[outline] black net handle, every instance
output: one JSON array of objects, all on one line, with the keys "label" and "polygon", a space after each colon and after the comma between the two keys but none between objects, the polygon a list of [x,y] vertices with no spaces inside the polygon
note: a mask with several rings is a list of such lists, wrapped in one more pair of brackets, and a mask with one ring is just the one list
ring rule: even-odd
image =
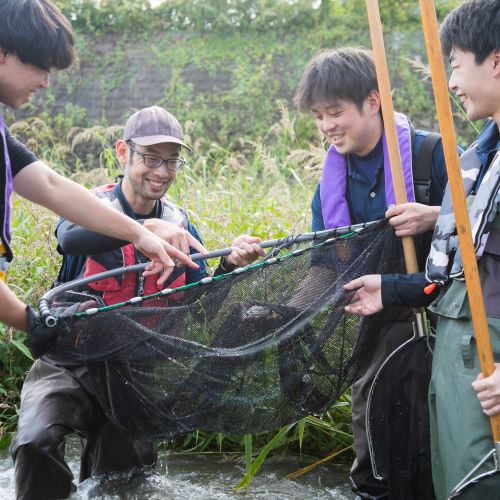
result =
[{"label": "black net handle", "polygon": [[[43,295],[39,302],[39,308],[40,314],[47,327],[54,327],[57,323],[57,318],[51,314],[49,304],[54,299],[64,293],[75,288],[85,285],[91,282],[97,281],[127,273],[144,271],[149,262],[117,268],[90,276],[85,278],[79,278],[53,288]],[[334,237],[352,232],[358,232],[369,226],[375,225],[381,222],[381,220],[347,226],[339,228],[320,231],[270,240],[264,241],[258,244],[262,248],[274,248],[284,244],[290,244],[298,242],[312,241],[318,239],[323,239],[329,236]],[[190,256],[193,261],[200,260],[205,260],[230,255],[234,249],[229,247],[210,252],[206,254],[197,253]]]}]

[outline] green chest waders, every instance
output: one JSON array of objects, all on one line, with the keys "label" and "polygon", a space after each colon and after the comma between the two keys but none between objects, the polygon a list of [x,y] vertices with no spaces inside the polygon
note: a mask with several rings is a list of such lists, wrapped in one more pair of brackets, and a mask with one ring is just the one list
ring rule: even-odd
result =
[{"label": "green chest waders", "polygon": [[[433,472],[433,477],[436,495],[438,499],[450,498],[471,499],[483,498],[488,499],[500,498],[500,471],[497,454],[492,446],[491,428],[488,417],[484,414],[471,384],[476,378],[480,370],[465,283],[461,281],[454,281],[441,300],[434,308],[439,317],[431,383],[429,395]],[[492,349],[496,363],[500,361],[500,317],[494,317],[488,310],[488,324]],[[500,249],[491,249],[499,254],[490,257],[485,253],[479,262],[479,273],[483,280],[488,257],[500,261]],[[492,233],[500,232],[500,216],[497,216],[492,228]],[[488,293],[483,281],[483,295]]]}]

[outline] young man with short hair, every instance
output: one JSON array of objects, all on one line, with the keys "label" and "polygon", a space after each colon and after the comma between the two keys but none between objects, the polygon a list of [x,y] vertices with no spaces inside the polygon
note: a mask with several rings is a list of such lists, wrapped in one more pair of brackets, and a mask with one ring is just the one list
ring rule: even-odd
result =
[{"label": "young man with short hair", "polygon": [[[141,471],[154,463],[156,456],[156,443],[131,439],[105,416],[95,397],[91,381],[85,367],[56,360],[48,354],[36,360],[27,377],[23,387],[17,433],[12,442],[11,453],[15,462],[17,494],[19,498],[58,498],[67,497],[75,487],[72,482],[73,477],[64,460],[64,446],[67,436],[76,432],[82,439],[80,482],[91,476],[132,470]],[[190,149],[184,142],[182,129],[176,118],[161,107],[153,106],[134,113],[126,122],[123,139],[118,140],[115,147],[117,159],[124,169],[123,179],[118,183],[101,186],[94,190],[95,195],[118,211],[154,230],[156,234],[178,235],[182,251],[187,254],[203,249],[200,237],[183,209],[163,198],[184,164],[181,148]],[[130,244],[92,232],[63,219],[55,230],[64,259],[58,280],[64,282],[73,280],[79,275],[87,276],[120,267],[133,265],[143,260],[143,256]],[[153,294],[165,287],[174,288],[199,281],[207,276],[206,264],[202,262],[197,270],[177,266],[166,282],[160,288],[155,277],[143,277],[134,273],[89,283],[86,288],[89,298],[99,297],[107,305],[125,301],[133,297]],[[221,274],[248,264],[264,254],[257,238],[242,234],[233,241],[231,254],[222,260],[214,274]]]},{"label": "young man with short hair", "polygon": [[[450,12],[442,22],[441,37],[444,54],[449,56],[452,71],[448,87],[460,100],[470,120],[489,119],[475,142],[461,157],[461,167],[464,174],[464,187],[469,203],[469,213],[474,240],[481,243],[475,247],[488,322],[490,339],[495,363],[494,373],[485,379],[481,376],[462,265],[456,237],[456,228],[450,194],[446,193],[437,223],[425,273],[411,275],[363,276],[346,285],[347,290],[356,290],[351,304],[346,308],[349,312],[366,315],[380,311],[384,307],[399,304],[412,307],[426,305],[436,299],[437,291],[430,297],[423,292],[429,282],[446,283],[446,290],[432,307],[438,316],[436,339],[429,396],[433,482],[438,500],[448,498],[454,488],[493,448],[489,416],[500,413],[500,131],[500,0],[469,0]],[[496,467],[492,456],[471,475],[468,485],[456,497],[461,499],[500,498],[500,473],[489,474]],[[484,474],[477,482],[472,479]]]},{"label": "young man with short hair", "polygon": [[[427,185],[428,195],[425,201],[416,198],[415,171],[416,160],[429,133],[419,130],[413,130],[407,117],[399,113],[395,115],[408,203],[395,206],[394,191],[380,106],[380,98],[373,59],[369,51],[353,48],[342,48],[335,50],[325,50],[318,53],[307,66],[299,84],[295,100],[299,111],[313,113],[320,131],[331,143],[323,168],[321,180],[316,190],[312,203],[312,229],[316,231],[366,222],[388,217],[399,237],[427,233],[434,228],[447,179],[441,140],[437,142],[427,162],[432,162]],[[376,373],[389,354],[413,335],[408,311],[395,323],[388,324],[381,332],[378,345],[368,361],[366,371],[354,384],[352,390],[352,412],[356,459],[351,470],[350,482],[353,490],[363,498],[387,498],[387,482],[376,479],[373,475],[366,433],[366,405],[368,393]]]},{"label": "young man with short hair", "polygon": [[[9,261],[13,256],[10,246],[10,196],[13,191],[34,202],[42,205],[69,219],[100,232],[129,241],[155,262],[148,273],[156,273],[165,268],[159,281],[164,282],[173,269],[173,262],[169,255],[194,268],[198,267],[180,250],[180,246],[175,239],[168,243],[162,240],[136,222],[101,203],[84,188],[54,172],[23,145],[11,136],[0,114],[0,231],[3,257]],[[70,24],[55,5],[49,0],[1,0],[0,5],[0,102],[15,109],[26,103],[35,92],[49,86],[49,72],[53,69],[60,70],[69,67],[74,59],[74,39]],[[0,279],[0,321],[21,330],[27,330],[27,308]]]}]

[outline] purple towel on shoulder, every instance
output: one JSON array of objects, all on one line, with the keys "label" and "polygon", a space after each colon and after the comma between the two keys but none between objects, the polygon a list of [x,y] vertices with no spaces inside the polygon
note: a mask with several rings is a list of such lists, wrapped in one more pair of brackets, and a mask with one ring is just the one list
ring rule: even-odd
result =
[{"label": "purple towel on shoulder", "polygon": [[[328,150],[323,169],[320,184],[320,196],[325,229],[331,229],[351,225],[350,212],[346,199],[347,169],[346,156],[338,153],[332,144]],[[395,113],[396,126],[407,196],[409,202],[415,201],[413,185],[412,165],[411,134],[408,118],[403,114]],[[386,206],[395,205],[395,196],[386,138],[384,132],[383,137],[384,171]]]}]

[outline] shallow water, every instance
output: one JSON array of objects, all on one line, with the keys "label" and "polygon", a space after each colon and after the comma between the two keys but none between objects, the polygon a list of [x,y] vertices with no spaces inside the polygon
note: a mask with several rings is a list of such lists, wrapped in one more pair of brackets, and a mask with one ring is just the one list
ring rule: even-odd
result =
[{"label": "shallow water", "polygon": [[[94,499],[113,500],[138,500],[142,499],[167,500],[191,499],[196,500],[223,500],[247,498],[256,499],[264,499],[325,500],[329,499],[350,500],[354,498],[346,482],[348,473],[346,469],[337,468],[328,464],[316,467],[313,471],[297,479],[287,479],[286,475],[306,465],[294,457],[271,458],[266,461],[253,481],[248,492],[235,492],[233,488],[243,477],[245,470],[241,460],[229,460],[217,455],[184,455],[161,452],[155,469],[147,477],[128,479],[123,477],[110,479],[90,479],[78,485],[78,492],[71,496],[72,500]],[[14,473],[13,464],[6,450],[0,452],[0,500],[14,499]],[[73,440],[69,443],[67,455],[68,462],[74,474],[78,478],[79,462],[79,450],[77,441]]]}]

